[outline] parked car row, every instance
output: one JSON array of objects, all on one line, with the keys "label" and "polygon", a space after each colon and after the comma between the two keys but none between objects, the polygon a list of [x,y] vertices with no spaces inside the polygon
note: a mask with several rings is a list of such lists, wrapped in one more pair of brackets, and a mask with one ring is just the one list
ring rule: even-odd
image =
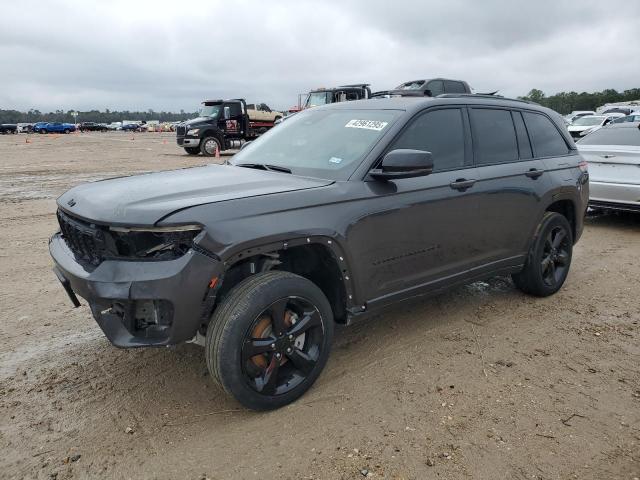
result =
[{"label": "parked car row", "polygon": [[[640,114],[630,115],[638,119],[612,123],[602,127],[579,140],[577,146],[579,151],[588,164],[590,181],[589,207],[640,212]],[[626,116],[616,120],[626,120]]]}]

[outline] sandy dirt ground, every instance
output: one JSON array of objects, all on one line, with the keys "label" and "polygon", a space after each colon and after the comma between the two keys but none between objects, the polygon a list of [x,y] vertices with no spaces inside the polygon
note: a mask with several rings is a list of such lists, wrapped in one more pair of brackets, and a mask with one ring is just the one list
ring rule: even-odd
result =
[{"label": "sandy dirt ground", "polygon": [[565,288],[549,299],[532,298],[519,293],[508,278],[497,278],[459,288],[439,296],[401,304],[369,321],[338,330],[329,364],[314,387],[300,401],[272,413],[255,413],[243,409],[215,388],[206,370],[202,348],[189,344],[163,349],[120,350],[109,345],[85,306],[74,310],[53,274],[46,241],[56,229],[55,197],[76,183],[138,172],[189,167],[211,161],[183,154],[170,134],[96,134],[0,136],[0,478],[287,479],[636,479],[640,474],[640,215],[601,215],[588,218]]}]

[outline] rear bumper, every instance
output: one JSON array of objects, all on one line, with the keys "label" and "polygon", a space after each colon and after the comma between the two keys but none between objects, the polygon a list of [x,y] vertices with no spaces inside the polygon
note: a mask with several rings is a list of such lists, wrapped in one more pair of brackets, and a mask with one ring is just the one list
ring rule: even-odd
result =
[{"label": "rear bumper", "polygon": [[49,249],[55,264],[55,270],[64,286],[65,279],[73,292],[87,301],[97,322],[111,343],[119,347],[163,346],[180,343],[194,337],[201,323],[205,297],[211,278],[220,274],[222,270],[222,264],[214,259],[192,250],[176,260],[152,262],[119,261],[107,260],[91,271],[79,263],[58,232],[50,240]]},{"label": "rear bumper", "polygon": [[590,180],[590,186],[589,205],[593,207],[608,208],[633,211],[640,211],[640,184],[634,184],[601,182]]}]

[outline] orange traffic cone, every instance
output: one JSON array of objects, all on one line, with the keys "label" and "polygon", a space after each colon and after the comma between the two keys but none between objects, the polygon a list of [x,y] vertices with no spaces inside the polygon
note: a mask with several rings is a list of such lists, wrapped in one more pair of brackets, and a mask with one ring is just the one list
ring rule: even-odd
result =
[{"label": "orange traffic cone", "polygon": [[25,139],[25,143],[28,144],[32,142],[30,140],[29,137],[26,137]]},{"label": "orange traffic cone", "polygon": [[218,146],[216,144],[215,157],[216,158],[220,158],[220,154]]}]

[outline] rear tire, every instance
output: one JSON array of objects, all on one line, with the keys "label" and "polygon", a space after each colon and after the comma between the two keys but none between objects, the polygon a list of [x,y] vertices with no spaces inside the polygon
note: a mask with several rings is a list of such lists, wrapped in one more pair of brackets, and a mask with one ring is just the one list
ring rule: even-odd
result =
[{"label": "rear tire", "polygon": [[293,402],[308,390],[323,370],[329,355],[333,333],[334,323],[331,307],[323,292],[311,281],[289,272],[271,271],[251,276],[233,288],[215,311],[207,330],[205,352],[208,370],[215,382],[247,408],[255,410],[269,410],[278,408]]},{"label": "rear tire", "polygon": [[198,147],[184,147],[184,150],[190,155],[198,155],[200,152],[200,148]]},{"label": "rear tire", "polygon": [[542,297],[554,294],[561,288],[565,281],[569,271],[572,256],[573,238],[572,229],[566,217],[556,212],[546,212],[536,232],[524,269],[520,272],[512,275],[515,285],[522,291],[529,294]]}]

